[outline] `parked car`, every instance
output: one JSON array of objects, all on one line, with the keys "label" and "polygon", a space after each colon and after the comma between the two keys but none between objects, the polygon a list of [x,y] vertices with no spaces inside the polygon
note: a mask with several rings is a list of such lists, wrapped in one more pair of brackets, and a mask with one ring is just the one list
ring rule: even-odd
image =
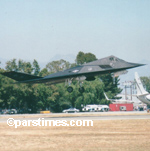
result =
[{"label": "parked car", "polygon": [[1,111],[1,114],[9,114],[10,109],[9,111],[9,109],[5,109]]},{"label": "parked car", "polygon": [[17,110],[15,109],[11,109],[11,111],[10,109],[8,113],[11,114],[17,114]]},{"label": "parked car", "polygon": [[63,113],[75,113],[79,112],[79,109],[74,108],[71,108],[63,110]]}]

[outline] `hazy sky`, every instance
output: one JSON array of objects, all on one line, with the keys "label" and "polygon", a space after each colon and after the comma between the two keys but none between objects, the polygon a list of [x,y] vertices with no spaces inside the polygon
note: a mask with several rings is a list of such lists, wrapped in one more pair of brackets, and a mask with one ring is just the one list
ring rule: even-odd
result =
[{"label": "hazy sky", "polygon": [[99,58],[105,57],[110,55],[114,55],[128,61],[136,62],[143,59],[150,60],[150,0],[0,0],[0,58],[10,59],[15,58],[19,58],[25,60],[30,60],[37,59],[38,61],[47,62],[57,54],[72,54],[76,56],[79,51],[88,52],[92,52]]}]

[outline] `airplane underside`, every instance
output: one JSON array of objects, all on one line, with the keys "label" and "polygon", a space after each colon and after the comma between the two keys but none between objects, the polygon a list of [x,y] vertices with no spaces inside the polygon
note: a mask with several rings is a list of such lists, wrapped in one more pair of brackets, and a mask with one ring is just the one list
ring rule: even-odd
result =
[{"label": "airplane underside", "polygon": [[69,85],[68,86],[67,90],[70,94],[73,90],[73,87],[71,87],[72,80],[78,80],[79,82],[79,92],[84,92],[84,88],[81,81],[85,80],[90,81],[91,81],[95,80],[95,76],[103,74],[112,74],[113,77],[119,76],[121,74],[125,74],[127,69],[135,68],[136,67],[142,66],[145,64],[140,64],[127,62],[112,55],[113,56],[110,56],[100,59],[81,65],[76,66],[65,70],[50,74],[44,77],[37,76],[25,73],[15,71],[11,71],[5,72],[0,73],[1,74],[10,78],[17,81],[16,84],[19,83],[26,83],[31,84],[42,83],[46,83],[44,84],[49,85],[65,82]]}]

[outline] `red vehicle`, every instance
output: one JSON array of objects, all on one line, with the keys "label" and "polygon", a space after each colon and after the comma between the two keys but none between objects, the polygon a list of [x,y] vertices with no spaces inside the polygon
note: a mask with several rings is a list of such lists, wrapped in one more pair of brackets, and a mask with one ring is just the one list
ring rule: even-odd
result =
[{"label": "red vehicle", "polygon": [[133,104],[111,104],[109,105],[110,111],[133,111]]}]

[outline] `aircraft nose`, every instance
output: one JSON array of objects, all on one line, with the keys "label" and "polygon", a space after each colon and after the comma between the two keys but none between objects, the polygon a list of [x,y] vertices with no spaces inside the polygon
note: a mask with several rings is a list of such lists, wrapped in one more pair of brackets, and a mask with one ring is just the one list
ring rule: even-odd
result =
[{"label": "aircraft nose", "polygon": [[134,67],[137,67],[147,65],[145,64],[133,63],[129,63]]}]

